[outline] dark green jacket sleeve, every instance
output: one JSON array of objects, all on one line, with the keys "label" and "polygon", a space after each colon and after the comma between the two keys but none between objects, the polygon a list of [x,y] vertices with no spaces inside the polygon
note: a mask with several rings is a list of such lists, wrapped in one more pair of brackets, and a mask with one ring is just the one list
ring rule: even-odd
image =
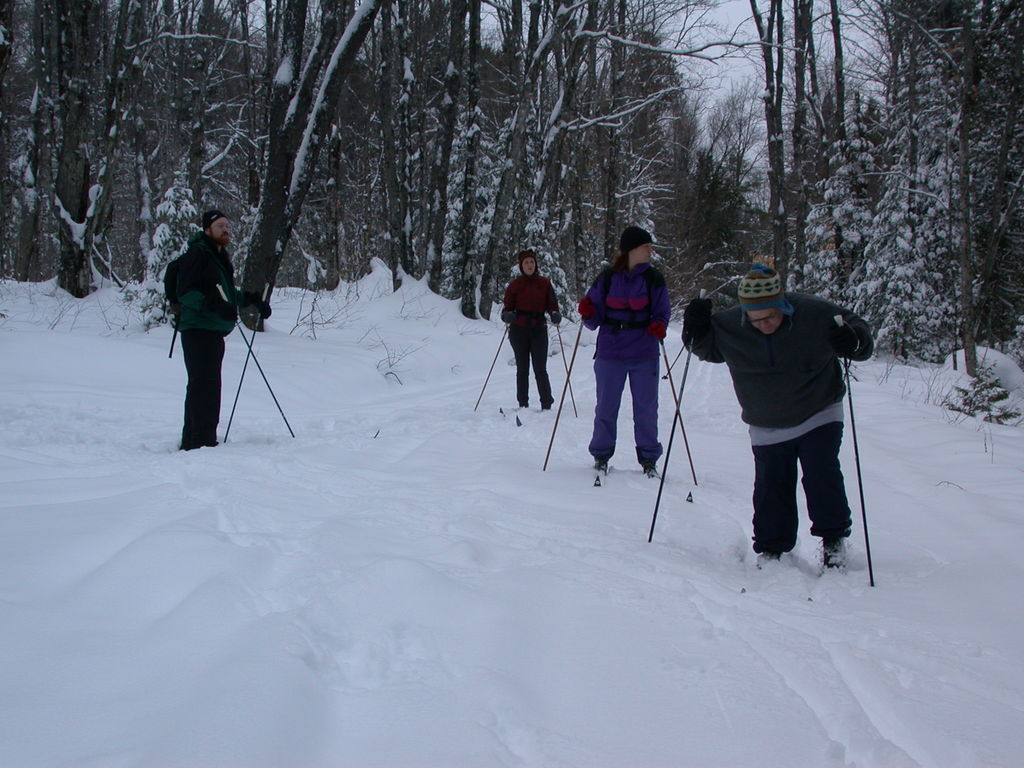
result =
[{"label": "dark green jacket sleeve", "polygon": [[202,329],[228,333],[234,328],[234,322],[223,317],[215,310],[223,301],[218,285],[229,303],[238,306],[241,295],[234,285],[233,271],[227,258],[216,253],[215,246],[202,234],[192,237],[187,251],[180,261],[177,286],[179,299],[182,307],[178,328],[184,330]]}]

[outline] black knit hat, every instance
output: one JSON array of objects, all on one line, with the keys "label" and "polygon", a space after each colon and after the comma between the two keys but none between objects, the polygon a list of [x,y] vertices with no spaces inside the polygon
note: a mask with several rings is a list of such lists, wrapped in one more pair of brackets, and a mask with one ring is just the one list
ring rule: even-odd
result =
[{"label": "black knit hat", "polygon": [[207,230],[214,222],[220,218],[227,218],[226,214],[216,209],[212,209],[203,213],[202,218],[202,229]]},{"label": "black knit hat", "polygon": [[517,255],[517,259],[520,270],[522,270],[523,262],[528,258],[533,258],[535,262],[535,265],[539,267],[537,254],[534,250],[530,249],[520,251]]},{"label": "black knit hat", "polygon": [[619,248],[623,253],[627,253],[632,250],[645,244],[654,242],[649,232],[637,226],[629,226],[623,232],[620,238]]}]

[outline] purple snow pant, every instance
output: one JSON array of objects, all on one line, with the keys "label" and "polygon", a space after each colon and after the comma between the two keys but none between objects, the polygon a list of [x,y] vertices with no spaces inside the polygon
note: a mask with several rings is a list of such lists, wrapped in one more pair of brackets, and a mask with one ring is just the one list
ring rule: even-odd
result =
[{"label": "purple snow pant", "polygon": [[796,545],[798,529],[798,510],[796,492],[798,462],[802,470],[802,479],[813,536],[828,538],[848,537],[851,529],[851,516],[839,460],[839,453],[843,430],[842,422],[833,422],[821,426],[795,439],[773,445],[753,446],[755,469],[753,532],[754,536],[753,551],[758,552],[788,553]]},{"label": "purple snow pant", "polygon": [[659,357],[637,359],[596,359],[594,364],[597,394],[593,434],[588,451],[596,458],[611,457],[615,452],[618,414],[627,375],[629,379],[633,408],[634,436],[638,460],[656,460],[662,455],[662,446],[658,440],[658,409]]}]

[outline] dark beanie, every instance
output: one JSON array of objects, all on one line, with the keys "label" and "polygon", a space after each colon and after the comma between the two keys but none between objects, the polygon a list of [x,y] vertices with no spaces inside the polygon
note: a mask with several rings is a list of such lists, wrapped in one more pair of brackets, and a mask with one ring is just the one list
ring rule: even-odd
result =
[{"label": "dark beanie", "polygon": [[623,232],[620,239],[619,248],[623,253],[627,253],[638,247],[650,243],[654,242],[649,232],[637,226],[629,226]]},{"label": "dark beanie", "polygon": [[[522,271],[523,262],[528,258],[533,258],[538,263],[537,253],[531,249],[521,250],[517,255],[517,259],[520,270]],[[539,268],[539,263],[537,265]]]},{"label": "dark beanie", "polygon": [[212,209],[203,213],[202,218],[202,229],[207,230],[214,222],[220,218],[227,218],[226,214],[216,209]]}]

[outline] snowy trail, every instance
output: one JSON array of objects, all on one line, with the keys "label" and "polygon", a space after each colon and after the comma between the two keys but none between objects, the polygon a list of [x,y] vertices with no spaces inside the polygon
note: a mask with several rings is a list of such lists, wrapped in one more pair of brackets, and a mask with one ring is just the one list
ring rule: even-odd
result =
[{"label": "snowy trail", "polygon": [[[653,545],[646,541],[658,483],[642,476],[632,454],[628,391],[623,403],[619,449],[607,484],[595,489],[586,451],[593,405],[592,342],[585,334],[573,374],[579,419],[566,400],[549,469],[541,472],[555,414],[515,408],[506,348],[478,411],[472,410],[501,330],[470,334],[442,300],[420,299],[431,324],[403,318],[410,298],[385,296],[359,305],[361,321],[311,341],[272,330],[255,347],[298,437],[291,439],[262,382],[250,370],[228,444],[185,454],[175,451],[183,378],[180,360],[166,361],[169,332],[107,337],[78,316],[76,331],[42,331],[15,313],[0,337],[3,354],[26,364],[0,371],[0,516],[0,652],[8,662],[0,672],[0,764],[23,766],[736,766],[1011,766],[1017,762],[1024,711],[1021,612],[1012,586],[1021,582],[1023,442],[1017,430],[949,423],[934,406],[911,403],[881,364],[862,365],[855,392],[878,585],[869,588],[860,525],[855,525],[850,571],[817,578],[815,542],[804,533],[792,560],[758,571],[749,548],[750,449],[724,369],[692,361],[682,408],[700,485],[693,487],[682,442],[677,434]],[[225,417],[246,350],[235,334],[225,364]],[[393,349],[419,347],[401,362],[402,385],[380,371],[384,341]],[[673,412],[668,380],[663,382],[660,419],[665,443]],[[857,505],[851,446],[843,452],[852,504]],[[559,356],[550,363],[556,393],[564,380]]]}]

